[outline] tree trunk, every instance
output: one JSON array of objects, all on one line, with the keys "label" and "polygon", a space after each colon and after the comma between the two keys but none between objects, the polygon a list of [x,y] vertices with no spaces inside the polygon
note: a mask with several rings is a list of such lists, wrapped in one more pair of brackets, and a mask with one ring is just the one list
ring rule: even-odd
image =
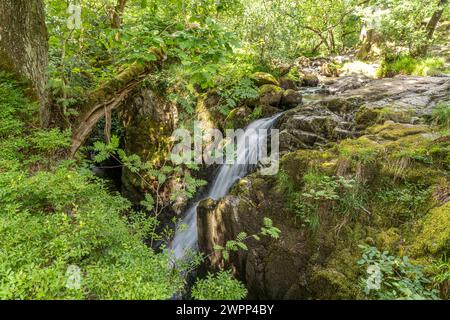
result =
[{"label": "tree trunk", "polygon": [[432,17],[431,18],[426,27],[427,39],[428,41],[423,45],[419,48],[418,54],[421,55],[425,55],[428,53],[429,45],[433,38],[434,33],[442,17],[444,10],[445,5],[448,3],[448,0],[439,0],[439,9],[433,13]]},{"label": "tree trunk", "polygon": [[0,0],[0,69],[11,72],[28,81],[31,89],[33,98],[40,102],[40,114],[41,126],[46,127],[49,125],[50,113],[47,107],[48,98],[46,89],[47,79],[46,73],[48,64],[48,35],[45,23],[45,18],[44,5],[42,0]]},{"label": "tree trunk", "polygon": [[118,29],[121,27],[122,21],[122,17],[124,13],[127,1],[128,0],[118,0],[117,5],[115,6],[112,18],[112,25],[111,23],[112,28],[117,29]]},{"label": "tree trunk", "polygon": [[435,12],[434,13],[429,22],[427,25],[427,35],[428,39],[432,39],[433,36],[435,31],[438,24],[441,19],[442,15],[443,14],[445,5],[448,3],[448,0],[440,0],[439,4],[440,8]]}]

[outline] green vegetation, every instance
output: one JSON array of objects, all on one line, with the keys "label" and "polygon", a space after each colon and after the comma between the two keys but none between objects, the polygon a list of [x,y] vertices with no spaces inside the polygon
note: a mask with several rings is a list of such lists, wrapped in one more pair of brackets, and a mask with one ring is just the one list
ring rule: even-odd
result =
[{"label": "green vegetation", "polygon": [[443,73],[445,64],[445,59],[438,57],[416,58],[406,55],[401,55],[393,58],[384,60],[381,65],[377,72],[377,77],[392,77],[399,74],[403,75],[426,76],[433,76],[438,75]]},{"label": "green vegetation", "polygon": [[[182,281],[178,273],[172,273],[168,267],[168,254],[156,253],[143,243],[140,236],[142,231],[133,221],[134,213],[129,202],[117,195],[109,194],[103,183],[97,179],[81,164],[63,158],[68,144],[68,132],[36,130],[31,119],[37,107],[22,96],[22,88],[6,74],[0,74],[1,111],[0,123],[2,139],[0,146],[0,200],[2,207],[0,218],[0,242],[2,246],[0,253],[0,299],[168,299],[179,289]],[[72,286],[68,286],[68,271],[72,265],[79,271],[79,282]]]},{"label": "green vegetation", "polygon": [[[0,299],[169,299],[177,294],[198,299],[243,299],[249,295],[243,283],[233,278],[255,275],[251,281],[267,280],[268,286],[261,291],[278,298],[297,296],[318,299],[448,299],[449,268],[450,106],[447,97],[433,96],[429,108],[415,112],[416,103],[396,109],[395,100],[380,106],[354,100],[339,106],[332,105],[336,100],[300,107],[304,86],[318,87],[345,71],[346,60],[375,69],[380,78],[399,75],[438,76],[448,72],[448,0],[394,0],[144,0],[0,1],[0,18],[6,8],[23,13],[6,24],[0,19]],[[174,261],[168,246],[176,231],[184,229],[179,220],[188,205],[206,185],[205,177],[212,173],[204,165],[174,164],[168,156],[175,143],[170,134],[179,127],[191,130],[198,121],[205,128],[240,128],[258,119],[292,108],[285,115],[295,119],[300,108],[312,121],[294,119],[291,130],[306,140],[318,140],[316,145],[286,146],[278,177],[249,176],[248,185],[235,187],[236,210],[232,215],[239,230],[221,220],[213,238],[221,243],[206,253],[188,252],[186,261]],[[197,280],[190,293],[186,274],[203,264],[219,272]],[[257,266],[239,273],[236,269],[253,258],[253,252],[264,253]],[[269,272],[281,261],[290,266],[304,266],[301,276],[296,269]],[[121,186],[116,189],[101,175],[112,170]],[[345,130],[335,130],[333,114],[345,121]],[[26,3],[40,6],[45,15],[22,5]],[[11,33],[21,52],[12,52]],[[358,246],[363,246],[363,258],[359,262]],[[48,39],[48,43],[33,43],[33,39]],[[278,297],[285,287],[290,288],[288,294]],[[232,236],[219,233],[232,228]],[[325,120],[315,112],[326,112]]]},{"label": "green vegetation", "polygon": [[373,296],[378,299],[385,300],[408,299],[418,300],[433,299],[438,299],[438,294],[437,290],[429,289],[431,281],[425,277],[422,271],[422,267],[412,264],[406,256],[400,258],[390,255],[387,251],[381,252],[376,248],[367,246],[360,246],[364,250],[362,259],[358,261],[359,265],[367,267],[366,275],[362,280],[364,291],[368,296]]},{"label": "green vegetation", "polygon": [[197,300],[240,300],[245,298],[247,294],[247,290],[241,283],[235,280],[229,272],[224,271],[214,275],[210,274],[204,279],[197,281],[192,290],[192,297]]}]

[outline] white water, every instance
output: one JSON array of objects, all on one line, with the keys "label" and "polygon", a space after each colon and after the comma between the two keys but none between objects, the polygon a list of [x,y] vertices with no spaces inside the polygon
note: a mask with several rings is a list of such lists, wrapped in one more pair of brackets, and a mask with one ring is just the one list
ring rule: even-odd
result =
[{"label": "white water", "polygon": [[186,212],[182,224],[188,226],[181,231],[176,233],[170,247],[173,252],[173,256],[175,260],[183,259],[187,250],[192,249],[197,249],[197,209],[199,204],[202,200],[210,198],[214,200],[217,200],[227,195],[232,186],[239,180],[248,175],[255,166],[255,159],[260,160],[261,156],[262,142],[267,142],[266,138],[277,119],[280,115],[279,114],[272,117],[258,120],[250,124],[245,130],[245,134],[239,137],[237,141],[238,146],[244,145],[246,148],[238,148],[237,158],[234,165],[223,164],[219,169],[218,173],[212,183],[206,196],[201,200],[192,205]]}]

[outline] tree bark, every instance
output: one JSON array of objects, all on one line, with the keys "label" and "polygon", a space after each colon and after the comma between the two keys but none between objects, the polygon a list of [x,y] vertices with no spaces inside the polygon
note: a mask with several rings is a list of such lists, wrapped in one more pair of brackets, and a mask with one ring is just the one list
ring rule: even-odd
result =
[{"label": "tree bark", "polygon": [[435,11],[428,24],[427,25],[427,33],[428,39],[432,39],[433,36],[438,24],[441,19],[442,15],[443,14],[445,5],[448,3],[448,0],[440,0],[439,4],[440,8],[436,11]]},{"label": "tree bark", "polygon": [[48,63],[48,35],[45,20],[44,4],[42,0],[0,0],[0,69],[14,73],[21,78],[25,78],[29,83],[33,98],[37,100],[40,104],[40,119],[42,127],[48,127],[50,119],[50,113],[47,106],[48,100],[46,86],[48,78],[46,74]]},{"label": "tree bark", "polygon": [[439,9],[434,12],[431,18],[426,27],[427,39],[428,41],[423,45],[419,48],[418,54],[421,55],[425,55],[428,53],[429,45],[433,38],[434,33],[442,17],[444,10],[446,4],[447,6],[448,0],[439,0]]},{"label": "tree bark", "polygon": [[122,21],[122,17],[124,13],[127,1],[128,0],[118,0],[117,4],[114,9],[114,11],[112,17],[112,25],[111,23],[112,28],[117,29],[118,29],[121,27]]}]

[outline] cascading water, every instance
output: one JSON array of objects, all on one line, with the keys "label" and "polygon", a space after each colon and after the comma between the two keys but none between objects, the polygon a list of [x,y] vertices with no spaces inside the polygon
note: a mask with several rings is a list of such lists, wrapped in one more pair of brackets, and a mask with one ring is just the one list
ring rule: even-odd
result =
[{"label": "cascading water", "polygon": [[238,148],[236,158],[233,165],[225,164],[221,165],[217,174],[210,187],[208,192],[205,197],[191,206],[186,212],[185,217],[182,223],[187,226],[183,231],[177,232],[171,244],[171,248],[174,260],[182,260],[188,249],[197,249],[197,209],[199,204],[202,200],[210,198],[214,200],[217,200],[227,195],[232,186],[238,181],[250,173],[254,168],[257,161],[261,160],[261,151],[263,147],[262,143],[266,143],[270,131],[281,114],[272,117],[258,120],[253,122],[245,129],[245,133],[237,138],[237,145],[245,147]]}]

